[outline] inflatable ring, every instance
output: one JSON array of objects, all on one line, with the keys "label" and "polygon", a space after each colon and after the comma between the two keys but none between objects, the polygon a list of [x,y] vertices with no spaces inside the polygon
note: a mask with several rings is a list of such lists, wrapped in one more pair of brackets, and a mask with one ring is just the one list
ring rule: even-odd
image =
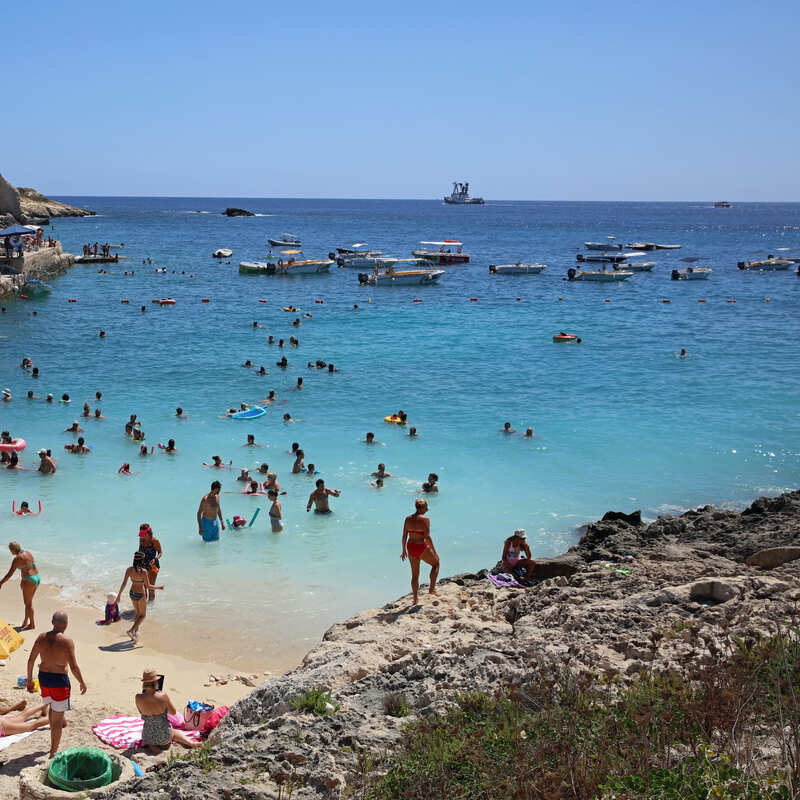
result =
[{"label": "inflatable ring", "polygon": [[408,423],[402,420],[398,417],[394,415],[384,416],[384,421],[393,424],[401,425],[405,425]]},{"label": "inflatable ring", "polygon": [[26,446],[26,440],[19,438],[15,438],[9,443],[0,444],[0,452],[20,452],[24,450]]},{"label": "inflatable ring", "polygon": [[552,337],[553,343],[562,343],[573,342],[577,339],[576,335],[570,334],[557,334]]}]

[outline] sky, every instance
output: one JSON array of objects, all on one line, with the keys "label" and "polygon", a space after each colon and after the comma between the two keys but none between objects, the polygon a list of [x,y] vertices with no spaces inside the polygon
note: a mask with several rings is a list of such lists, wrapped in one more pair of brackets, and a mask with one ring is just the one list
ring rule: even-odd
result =
[{"label": "sky", "polygon": [[253,197],[435,198],[449,192],[452,180],[470,180],[472,192],[495,200],[675,200],[800,201],[800,17],[794,0],[661,2],[487,0],[375,2],[195,2],[67,3],[44,0],[29,11],[31,26],[15,20],[12,35],[3,35],[4,86],[31,90],[5,100],[0,129],[0,172],[13,183],[54,195],[109,195]]}]

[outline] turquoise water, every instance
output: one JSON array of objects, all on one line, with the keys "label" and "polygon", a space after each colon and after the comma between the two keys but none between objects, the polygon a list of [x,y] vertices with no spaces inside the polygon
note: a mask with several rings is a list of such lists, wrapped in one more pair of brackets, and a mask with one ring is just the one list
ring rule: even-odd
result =
[{"label": "turquoise water", "polygon": [[[99,275],[97,266],[79,266],[51,282],[55,291],[45,300],[9,302],[0,320],[0,385],[11,388],[15,400],[0,407],[0,424],[28,441],[22,464],[34,468],[38,447],[51,447],[60,469],[52,479],[32,471],[0,474],[2,501],[43,499],[45,514],[32,520],[6,516],[5,533],[33,550],[47,579],[60,580],[75,597],[90,589],[101,605],[105,591],[116,590],[137,542],[138,523],[148,520],[166,548],[157,614],[259,635],[270,652],[315,638],[333,622],[360,608],[381,604],[408,589],[408,567],[400,561],[401,524],[429,471],[440,474],[440,494],[430,499],[432,531],[445,575],[492,565],[512,528],[526,527],[535,555],[554,555],[576,541],[576,528],[609,510],[641,508],[647,516],[708,502],[737,506],[760,494],[795,488],[800,481],[800,411],[798,389],[800,281],[794,273],[741,273],[735,262],[786,247],[800,253],[800,204],[753,204],[715,211],[710,204],[496,203],[459,209],[435,202],[214,199],[79,198],[100,217],[56,221],[54,234],[77,254],[83,241],[125,242],[126,260]],[[420,239],[461,238],[473,261],[449,268],[440,287],[359,288],[356,270],[336,269],[328,276],[282,279],[237,275],[237,261],[262,255],[265,238],[285,230],[302,236],[306,254],[318,256],[357,238],[404,257]],[[198,538],[194,513],[211,480],[221,476],[225,491],[239,491],[235,470],[218,473],[201,466],[216,453],[239,469],[267,461],[288,494],[282,498],[285,532],[270,534],[265,500],[223,494],[224,516],[261,514],[253,528],[208,545]],[[607,237],[683,244],[682,251],[649,253],[657,268],[619,285],[566,284],[562,279],[582,241]],[[343,491],[328,518],[304,512],[312,478],[291,475],[290,442],[298,441],[330,486]],[[92,455],[72,456],[61,448],[75,437],[62,432],[99,389],[104,420],[83,423]],[[174,437],[179,453],[141,458],[122,430],[130,412],[139,414],[150,446]],[[685,256],[701,256],[715,271],[708,282],[671,282],[668,273]],[[279,400],[264,417],[248,422],[220,418],[231,404],[259,402],[274,387]],[[548,263],[541,276],[491,277],[486,266],[520,259]],[[381,418],[403,408],[421,435],[415,440]],[[371,489],[368,476],[380,460],[394,476],[382,490]],[[281,307],[290,302],[314,315],[297,330]],[[24,399],[31,387],[37,395],[70,393],[71,406]],[[264,215],[230,220],[217,212],[234,204]],[[535,428],[533,441],[498,433],[506,419],[517,429]],[[574,331],[585,340],[578,346],[552,344],[558,330]],[[30,356],[42,371],[38,381],[18,369],[22,356]],[[298,350],[266,345],[268,335],[301,340]],[[305,367],[320,357],[342,371],[332,375]],[[231,266],[209,257],[218,246],[234,249]],[[239,366],[248,358],[270,371],[265,378]],[[125,460],[139,473],[126,479],[116,472]],[[163,276],[141,262],[146,256],[170,271]],[[151,305],[152,298],[174,296],[173,307]],[[264,448],[241,447],[250,432]],[[283,372],[274,363],[285,353],[291,366]],[[381,445],[360,442],[371,429]],[[280,421],[285,410],[299,421],[292,426]],[[180,404],[190,418],[171,417]],[[302,375],[303,391],[291,390]]]}]

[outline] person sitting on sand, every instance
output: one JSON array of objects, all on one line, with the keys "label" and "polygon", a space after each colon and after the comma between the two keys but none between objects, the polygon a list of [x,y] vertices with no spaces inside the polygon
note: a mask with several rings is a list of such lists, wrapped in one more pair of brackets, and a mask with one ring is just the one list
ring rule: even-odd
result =
[{"label": "person sitting on sand", "polygon": [[17,704],[12,709],[19,709],[12,713],[6,713],[0,716],[0,737],[30,732],[49,725],[50,721],[47,716],[48,702],[27,708],[24,700]]},{"label": "person sitting on sand", "polygon": [[372,476],[378,478],[385,478],[392,477],[391,473],[386,472],[385,463],[379,463],[376,471],[372,472]]},{"label": "person sitting on sand", "polygon": [[10,579],[16,569],[20,570],[21,578],[20,587],[22,592],[24,608],[24,618],[20,630],[33,630],[35,627],[33,599],[40,583],[40,575],[32,555],[29,550],[24,550],[17,541],[8,542],[8,547],[13,557],[11,564],[7,573],[0,581],[0,588]]},{"label": "person sitting on sand", "polygon": [[422,483],[422,491],[425,493],[438,493],[438,475],[435,473],[429,473],[427,481]]},{"label": "person sitting on sand", "polygon": [[40,448],[37,453],[40,459],[40,463],[38,469],[42,474],[52,474],[56,472],[56,464],[53,458],[51,457],[46,449]]},{"label": "person sitting on sand", "polygon": [[501,558],[504,569],[508,572],[519,569],[520,567],[525,568],[525,577],[530,578],[535,565],[527,540],[525,529],[516,529],[512,535],[505,540]]},{"label": "person sitting on sand", "polygon": [[329,506],[329,496],[340,497],[340,489],[326,489],[323,478],[316,481],[316,489],[310,494],[307,506],[307,512],[309,512],[313,503],[315,506],[315,513],[327,514],[332,512]]},{"label": "person sitting on sand", "polygon": [[68,432],[77,433],[85,431],[80,427],[78,421],[74,419],[73,423],[63,432]]},{"label": "person sitting on sand", "polygon": [[297,474],[303,471],[304,466],[304,452],[301,448],[295,451],[295,461],[292,467],[292,473]]},{"label": "person sitting on sand", "polygon": [[505,422],[503,428],[499,431],[506,434],[513,434],[516,432],[515,429],[511,428],[511,423],[509,422]]},{"label": "person sitting on sand", "polygon": [[430,521],[425,515],[428,509],[427,502],[423,499],[416,499],[414,513],[405,518],[403,529],[401,561],[408,558],[411,569],[411,585],[414,605],[418,604],[420,562],[424,561],[431,566],[430,576],[429,593],[438,597],[435,586],[440,564],[439,557],[435,550],[430,534]]},{"label": "person sitting on sand", "polygon": [[151,669],[144,669],[142,676],[142,691],[135,696],[136,706],[143,720],[142,737],[142,745],[153,756],[169,748],[173,742],[190,749],[202,746],[201,742],[190,740],[183,731],[173,729],[167,717],[168,713],[174,716],[177,712],[168,694],[162,690],[163,677]]}]

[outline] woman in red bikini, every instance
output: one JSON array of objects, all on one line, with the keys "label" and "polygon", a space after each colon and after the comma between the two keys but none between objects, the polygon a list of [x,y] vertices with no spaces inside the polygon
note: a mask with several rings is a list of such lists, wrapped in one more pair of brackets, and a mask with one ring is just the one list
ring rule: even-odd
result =
[{"label": "woman in red bikini", "polygon": [[403,531],[401,560],[405,560],[407,556],[411,567],[411,583],[414,606],[418,603],[420,561],[424,561],[431,566],[429,594],[439,596],[435,589],[439,570],[439,558],[434,548],[430,535],[430,521],[425,515],[428,509],[427,501],[418,498],[415,502],[415,512],[405,518]]}]

